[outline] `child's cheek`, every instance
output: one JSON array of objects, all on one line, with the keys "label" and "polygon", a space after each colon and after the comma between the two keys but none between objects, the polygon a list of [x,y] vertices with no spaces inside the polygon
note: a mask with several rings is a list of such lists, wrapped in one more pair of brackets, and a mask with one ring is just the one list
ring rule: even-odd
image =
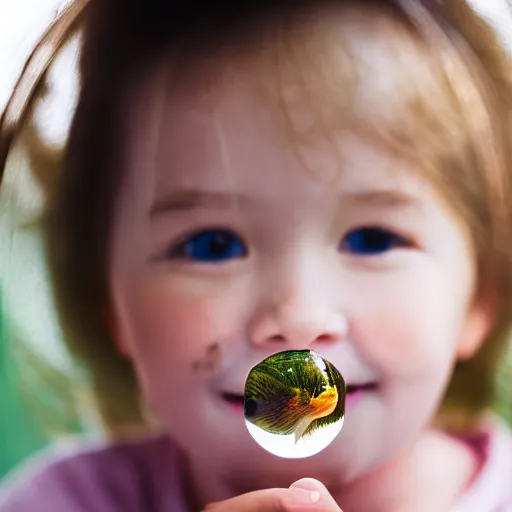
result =
[{"label": "child's cheek", "polygon": [[410,270],[391,282],[375,280],[372,289],[372,293],[363,294],[364,298],[354,307],[351,325],[352,333],[364,357],[386,374],[405,377],[416,376],[433,371],[436,367],[449,365],[454,349],[455,340],[462,321],[462,310],[456,305],[460,303],[458,283],[448,280],[434,268],[424,265]]},{"label": "child's cheek", "polygon": [[245,307],[238,293],[233,294],[229,286],[212,293],[209,289],[186,286],[181,281],[173,282],[168,278],[157,281],[150,279],[124,284],[122,293],[118,294],[119,314],[122,325],[121,332],[139,374],[148,376],[154,385],[157,378],[166,381],[179,375],[185,378],[192,374],[197,362],[203,360],[207,351],[214,345],[223,345],[242,340],[243,334],[243,319]]}]

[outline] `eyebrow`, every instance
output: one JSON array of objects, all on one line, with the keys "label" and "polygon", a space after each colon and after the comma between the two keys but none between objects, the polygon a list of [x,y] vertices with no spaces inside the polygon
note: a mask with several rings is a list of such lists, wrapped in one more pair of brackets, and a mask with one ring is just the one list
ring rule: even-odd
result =
[{"label": "eyebrow", "polygon": [[178,190],[156,199],[149,211],[149,215],[152,219],[161,215],[176,212],[181,212],[201,208],[227,208],[239,203],[247,202],[247,196],[240,194],[220,192],[209,192],[193,190]]},{"label": "eyebrow", "polygon": [[343,201],[356,204],[372,205],[389,208],[412,208],[416,209],[420,208],[421,202],[418,198],[411,194],[395,189],[384,189],[382,190],[374,190],[351,193],[343,196]]}]

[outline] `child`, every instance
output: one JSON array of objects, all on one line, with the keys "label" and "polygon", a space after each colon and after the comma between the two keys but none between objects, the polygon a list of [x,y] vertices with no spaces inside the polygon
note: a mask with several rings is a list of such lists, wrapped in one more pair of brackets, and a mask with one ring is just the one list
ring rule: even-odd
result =
[{"label": "child", "polygon": [[[509,431],[488,412],[493,394],[492,383],[510,328],[512,232],[510,96],[507,67],[487,31],[464,2],[427,0],[216,2],[199,6],[160,0],[91,0],[81,60],[82,89],[64,163],[58,202],[48,233],[48,250],[67,341],[74,354],[89,370],[100,413],[111,433],[120,434],[126,426],[143,425],[154,434],[110,443],[59,459],[5,492],[0,512],[39,511],[197,511],[215,501],[214,511],[320,510],[353,512],[511,511],[512,504],[512,440]],[[243,423],[242,395],[245,377],[254,365],[279,350],[312,348],[339,368],[348,385],[346,420],[341,434],[326,450],[311,458],[291,461],[270,456],[251,439]]]}]

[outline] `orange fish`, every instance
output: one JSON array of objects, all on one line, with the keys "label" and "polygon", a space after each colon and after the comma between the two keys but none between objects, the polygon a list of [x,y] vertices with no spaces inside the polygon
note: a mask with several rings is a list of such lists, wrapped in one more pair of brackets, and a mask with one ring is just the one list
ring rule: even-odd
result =
[{"label": "orange fish", "polygon": [[294,435],[296,443],[302,438],[325,426],[338,422],[344,415],[346,389],[344,380],[339,371],[329,362],[310,350],[286,351],[269,357],[252,369],[246,381],[244,401],[245,416],[248,421],[268,432],[280,435]]}]

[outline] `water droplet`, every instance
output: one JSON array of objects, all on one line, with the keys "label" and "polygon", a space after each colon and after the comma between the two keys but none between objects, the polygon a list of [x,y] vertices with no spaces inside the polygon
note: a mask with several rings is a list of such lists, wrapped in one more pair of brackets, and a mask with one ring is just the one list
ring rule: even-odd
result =
[{"label": "water droplet", "polygon": [[245,420],[249,433],[259,445],[274,455],[286,458],[304,458],[317,454],[328,446],[342,429],[344,418],[346,389],[344,379],[338,370],[329,362],[311,350],[281,352],[266,359],[257,365],[250,371],[245,384],[244,406]]}]

